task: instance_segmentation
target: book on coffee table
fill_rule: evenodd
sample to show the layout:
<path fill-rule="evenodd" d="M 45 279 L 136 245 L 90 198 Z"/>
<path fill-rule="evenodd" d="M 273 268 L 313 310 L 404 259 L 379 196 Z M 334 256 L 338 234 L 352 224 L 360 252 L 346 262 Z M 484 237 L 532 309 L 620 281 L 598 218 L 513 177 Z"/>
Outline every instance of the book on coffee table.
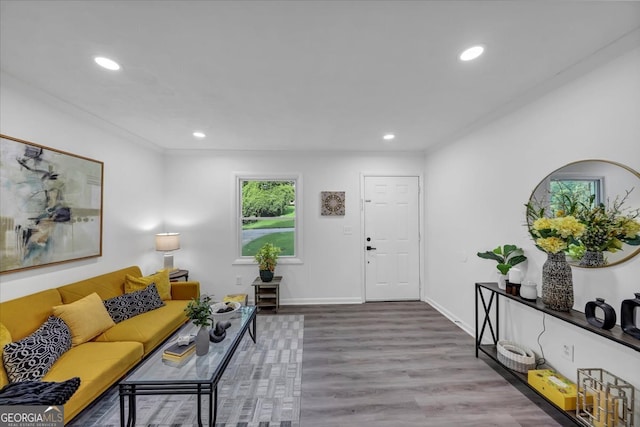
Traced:
<path fill-rule="evenodd" d="M 178 343 L 173 344 L 164 349 L 163 357 L 168 356 L 174 358 L 179 358 L 187 356 L 195 351 L 195 341 L 185 345 L 178 345 Z"/>
<path fill-rule="evenodd" d="M 186 364 L 192 358 L 195 353 L 195 347 L 192 351 L 183 356 L 179 357 L 166 354 L 163 354 L 162 359 L 163 364 L 173 367 L 180 367 Z"/>

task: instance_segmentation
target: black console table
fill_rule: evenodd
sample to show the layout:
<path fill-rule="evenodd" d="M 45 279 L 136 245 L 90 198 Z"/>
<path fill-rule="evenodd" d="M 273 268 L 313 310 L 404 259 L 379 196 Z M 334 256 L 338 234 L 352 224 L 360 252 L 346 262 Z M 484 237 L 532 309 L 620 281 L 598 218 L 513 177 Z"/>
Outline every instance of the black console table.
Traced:
<path fill-rule="evenodd" d="M 564 312 L 555 311 L 545 307 L 540 298 L 535 301 L 527 301 L 507 293 L 498 287 L 497 283 L 489 282 L 475 283 L 475 353 L 477 358 L 480 351 L 499 363 L 497 355 L 497 344 L 500 339 L 499 323 L 500 317 L 500 298 L 507 298 L 541 312 L 620 344 L 640 352 L 640 341 L 623 332 L 619 325 L 610 330 L 605 330 L 595 327 L 588 323 L 584 314 L 575 310 Z M 560 408 L 545 398 L 550 403 L 564 415 L 577 425 L 582 425 L 573 412 L 568 412 Z M 527 375 L 505 368 L 504 369 L 512 374 L 519 380 L 529 386 Z M 483 337 L 486 331 L 490 333 L 493 344 L 482 344 Z M 495 304 L 495 310 L 492 318 L 491 311 Z M 544 398 L 535 388 L 530 388 Z"/>

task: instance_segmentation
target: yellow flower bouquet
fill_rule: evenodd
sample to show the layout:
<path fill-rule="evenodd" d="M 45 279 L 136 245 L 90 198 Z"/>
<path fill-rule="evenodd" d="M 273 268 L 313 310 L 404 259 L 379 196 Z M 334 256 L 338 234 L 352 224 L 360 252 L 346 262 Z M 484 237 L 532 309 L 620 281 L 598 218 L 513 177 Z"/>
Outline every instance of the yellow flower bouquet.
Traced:
<path fill-rule="evenodd" d="M 582 203 L 577 204 L 575 214 L 578 220 L 586 226 L 586 231 L 580 240 L 584 248 L 589 251 L 601 251 L 616 252 L 623 249 L 623 243 L 636 246 L 640 244 L 640 224 L 638 220 L 640 209 L 628 210 L 622 208 L 631 191 L 627 191 L 626 196 L 621 199 L 617 197 L 611 206 L 606 206 L 602 203 L 595 205 L 593 195 L 586 204 Z"/>
<path fill-rule="evenodd" d="M 541 217 L 536 219 L 530 227 L 530 232 L 535 242 L 536 246 L 548 253 L 555 254 L 566 250 L 570 244 L 578 242 L 580 237 L 583 235 L 586 229 L 585 225 L 581 223 L 572 215 L 566 215 L 553 218 Z"/>

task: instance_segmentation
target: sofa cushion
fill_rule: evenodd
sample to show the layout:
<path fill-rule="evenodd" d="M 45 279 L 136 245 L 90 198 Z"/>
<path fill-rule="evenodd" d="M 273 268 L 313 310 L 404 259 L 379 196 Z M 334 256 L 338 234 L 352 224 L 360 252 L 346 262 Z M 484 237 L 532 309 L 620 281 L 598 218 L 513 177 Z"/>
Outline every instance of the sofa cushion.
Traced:
<path fill-rule="evenodd" d="M 120 342 L 100 343 L 89 341 L 79 346 L 73 347 L 61 356 L 42 380 L 60 382 L 76 376 L 81 378 L 81 383 L 79 388 L 76 392 L 64 406 L 65 423 L 72 419 L 84 408 L 120 379 L 134 366 L 142 359 L 143 351 L 142 344 L 133 342 Z"/>
<path fill-rule="evenodd" d="M 69 304 L 65 304 L 53 307 L 53 314 L 65 321 L 71 331 L 72 341 L 74 347 L 90 340 L 104 331 L 115 325 L 115 324 L 97 293 L 93 293 L 79 300 Z"/>
<path fill-rule="evenodd" d="M 62 319 L 51 316 L 45 323 L 32 334 L 18 341 L 5 345 L 3 352 L 4 365 L 10 382 L 34 381 L 39 380 L 44 376 L 59 357 L 71 348 L 71 334 L 68 326 Z"/>
<path fill-rule="evenodd" d="M 48 319 L 51 314 L 51 307 L 62 303 L 59 292 L 55 289 L 50 289 L 0 303 L 0 321 L 6 326 L 10 333 L 13 340 L 19 340 L 31 334 L 43 324 Z"/>
<path fill-rule="evenodd" d="M 92 293 L 96 293 L 104 300 L 115 297 L 124 293 L 124 278 L 126 274 L 136 277 L 142 276 L 140 268 L 136 266 L 132 266 L 118 270 L 59 287 L 57 289 L 62 299 L 62 303 L 67 304 L 78 300 Z"/>
<path fill-rule="evenodd" d="M 184 310 L 188 302 L 183 300 L 171 300 L 165 302 L 165 306 L 139 315 L 117 324 L 100 335 L 93 341 L 100 342 L 133 341 L 142 343 L 144 346 L 144 355 L 149 354 L 152 350 L 166 339 L 187 320 Z"/>
<path fill-rule="evenodd" d="M 11 335 L 9 331 L 4 324 L 0 323 L 0 362 L 2 362 L 2 356 L 5 345 L 11 343 L 12 341 Z M 5 368 L 3 363 L 0 363 L 0 388 L 4 387 L 9 383 Z"/>
<path fill-rule="evenodd" d="M 155 283 L 159 294 L 162 300 L 171 300 L 171 284 L 169 278 L 169 270 L 165 269 L 152 275 L 141 277 L 135 277 L 129 274 L 125 275 L 124 292 L 129 293 L 141 290 L 145 288 L 150 284 Z"/>
<path fill-rule="evenodd" d="M 109 314 L 116 324 L 127 319 L 163 306 L 164 304 L 154 283 L 141 290 L 125 294 L 103 301 L 104 304 Z"/>

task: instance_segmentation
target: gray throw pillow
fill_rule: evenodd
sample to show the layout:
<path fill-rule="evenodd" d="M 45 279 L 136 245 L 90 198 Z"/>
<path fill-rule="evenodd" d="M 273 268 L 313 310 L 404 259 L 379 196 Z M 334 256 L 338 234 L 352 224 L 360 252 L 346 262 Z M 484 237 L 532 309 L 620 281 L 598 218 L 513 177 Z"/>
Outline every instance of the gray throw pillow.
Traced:
<path fill-rule="evenodd" d="M 141 290 L 125 294 L 103 301 L 104 304 L 109 314 L 115 323 L 118 323 L 135 316 L 155 309 L 165 305 L 158 292 L 156 285 L 153 283 Z"/>
<path fill-rule="evenodd" d="M 36 381 L 42 378 L 61 355 L 71 348 L 71 333 L 66 323 L 58 317 L 50 316 L 46 322 L 30 335 L 18 341 L 5 345 L 3 352 L 3 359 L 8 378 L 11 383 L 27 381 Z"/>

